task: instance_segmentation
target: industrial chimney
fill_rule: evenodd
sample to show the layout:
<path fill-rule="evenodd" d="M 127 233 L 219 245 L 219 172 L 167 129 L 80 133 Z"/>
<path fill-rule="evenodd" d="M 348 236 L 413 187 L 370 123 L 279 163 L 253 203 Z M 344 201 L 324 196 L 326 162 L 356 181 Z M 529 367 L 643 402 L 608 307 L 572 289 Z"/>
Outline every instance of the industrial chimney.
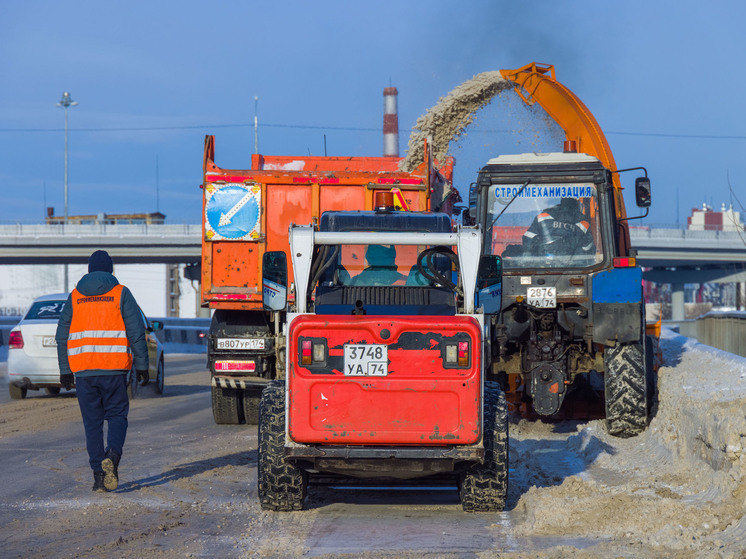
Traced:
<path fill-rule="evenodd" d="M 397 104 L 398 92 L 395 87 L 386 87 L 383 92 L 384 98 L 383 138 L 383 156 L 399 157 L 398 113 Z"/>

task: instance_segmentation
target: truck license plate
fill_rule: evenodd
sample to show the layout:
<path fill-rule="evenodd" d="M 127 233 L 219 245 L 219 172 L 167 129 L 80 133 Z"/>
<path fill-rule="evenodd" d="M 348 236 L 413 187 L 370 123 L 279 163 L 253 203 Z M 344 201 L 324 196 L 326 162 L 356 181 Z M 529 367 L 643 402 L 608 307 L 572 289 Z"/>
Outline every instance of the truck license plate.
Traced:
<path fill-rule="evenodd" d="M 259 339 L 249 338 L 218 338 L 217 340 L 216 349 L 243 350 L 261 350 L 265 349 L 265 340 L 260 338 Z"/>
<path fill-rule="evenodd" d="M 42 342 L 42 346 L 45 347 L 56 347 L 57 343 L 55 337 L 48 336 L 50 337 L 43 337 Z"/>
<path fill-rule="evenodd" d="M 344 376 L 387 376 L 388 372 L 388 367 L 387 346 L 382 344 L 346 344 L 344 347 Z"/>
<path fill-rule="evenodd" d="M 556 308 L 556 287 L 529 287 L 527 291 L 527 303 L 531 306 L 538 308 Z"/>

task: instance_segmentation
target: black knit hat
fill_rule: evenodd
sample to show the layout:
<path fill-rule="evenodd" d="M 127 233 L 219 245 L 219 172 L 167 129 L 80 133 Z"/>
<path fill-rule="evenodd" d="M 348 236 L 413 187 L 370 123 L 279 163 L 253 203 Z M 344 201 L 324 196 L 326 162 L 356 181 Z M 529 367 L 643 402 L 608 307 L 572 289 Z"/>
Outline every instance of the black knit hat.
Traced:
<path fill-rule="evenodd" d="M 113 273 L 113 263 L 111 258 L 107 252 L 103 250 L 97 250 L 89 257 L 88 268 L 89 273 L 99 271 Z"/>

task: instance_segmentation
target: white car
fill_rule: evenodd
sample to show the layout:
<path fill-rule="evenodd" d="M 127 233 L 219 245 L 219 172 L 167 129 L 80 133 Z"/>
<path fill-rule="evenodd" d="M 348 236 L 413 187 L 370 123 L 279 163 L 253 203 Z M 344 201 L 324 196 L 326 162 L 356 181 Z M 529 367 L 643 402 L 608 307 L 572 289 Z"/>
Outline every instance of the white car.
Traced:
<path fill-rule="evenodd" d="M 26 397 L 27 389 L 37 390 L 43 388 L 50 394 L 58 394 L 61 388 L 55 336 L 59 318 L 68 297 L 67 293 L 60 293 L 42 296 L 36 299 L 20 322 L 11 331 L 9 337 L 8 366 L 8 385 L 11 399 L 21 399 Z"/>
<path fill-rule="evenodd" d="M 55 336 L 59 318 L 69 295 L 63 293 L 41 296 L 35 300 L 26 314 L 9 335 L 8 368 L 8 384 L 11 399 L 25 399 L 28 390 L 37 390 L 44 388 L 48 394 L 59 394 L 61 388 Z M 149 371 L 150 381 L 157 394 L 162 394 L 164 389 L 164 348 L 154 333 L 164 328 L 162 322 L 158 321 L 151 322 L 143 315 L 149 358 Z M 127 378 L 129 399 L 135 399 L 140 386 L 136 381 L 134 366 Z"/>

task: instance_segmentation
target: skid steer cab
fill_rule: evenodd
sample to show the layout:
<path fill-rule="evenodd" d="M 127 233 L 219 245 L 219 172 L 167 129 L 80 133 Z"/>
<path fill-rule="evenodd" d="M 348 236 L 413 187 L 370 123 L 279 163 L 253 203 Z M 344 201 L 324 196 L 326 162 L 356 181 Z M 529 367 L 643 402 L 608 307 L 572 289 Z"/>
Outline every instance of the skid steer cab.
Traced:
<path fill-rule="evenodd" d="M 508 420 L 505 396 L 496 383 L 484 382 L 484 306 L 500 309 L 501 285 L 500 257 L 482 254 L 481 228 L 454 227 L 447 214 L 387 211 L 369 212 L 324 212 L 317 227 L 292 225 L 289 236 L 294 276 L 294 306 L 288 309 L 286 328 L 286 378 L 272 381 L 262 394 L 259 418 L 258 493 L 264 510 L 289 511 L 302 509 L 309 475 L 402 480 L 431 476 L 453 477 L 458 485 L 462 504 L 465 511 L 500 511 L 504 507 L 508 483 Z M 268 309 L 286 308 L 286 264 L 280 253 L 266 253 L 263 280 L 264 303 Z"/>

